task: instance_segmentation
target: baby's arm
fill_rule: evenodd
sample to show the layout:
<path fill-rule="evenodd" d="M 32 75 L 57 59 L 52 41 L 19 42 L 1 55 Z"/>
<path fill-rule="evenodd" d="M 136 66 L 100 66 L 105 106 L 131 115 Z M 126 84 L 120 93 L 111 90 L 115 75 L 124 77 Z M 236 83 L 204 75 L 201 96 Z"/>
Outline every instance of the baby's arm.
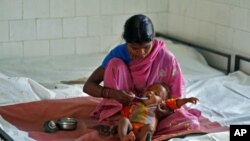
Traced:
<path fill-rule="evenodd" d="M 198 98 L 194 97 L 189 97 L 191 98 L 187 98 L 177 99 L 176 101 L 176 105 L 179 107 L 181 107 L 187 103 L 189 103 L 196 104 L 198 100 Z"/>

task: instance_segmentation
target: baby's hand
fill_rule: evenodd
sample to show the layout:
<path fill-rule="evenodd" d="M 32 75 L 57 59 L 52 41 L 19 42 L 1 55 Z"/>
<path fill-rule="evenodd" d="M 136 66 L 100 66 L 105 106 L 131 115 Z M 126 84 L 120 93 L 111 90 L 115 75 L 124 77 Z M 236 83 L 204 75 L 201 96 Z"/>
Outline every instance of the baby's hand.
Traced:
<path fill-rule="evenodd" d="M 194 104 L 198 103 L 196 102 L 200 100 L 199 99 L 195 97 L 191 97 L 187 99 L 188 101 L 189 102 Z"/>

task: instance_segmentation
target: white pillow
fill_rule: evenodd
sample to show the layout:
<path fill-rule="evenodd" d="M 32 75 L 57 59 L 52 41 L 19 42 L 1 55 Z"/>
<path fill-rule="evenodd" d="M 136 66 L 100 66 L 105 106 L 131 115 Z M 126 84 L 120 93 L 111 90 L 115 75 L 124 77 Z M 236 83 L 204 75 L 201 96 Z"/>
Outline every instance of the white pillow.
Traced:
<path fill-rule="evenodd" d="M 180 64 L 185 80 L 186 84 L 197 81 L 197 80 L 206 79 L 211 77 L 224 75 L 223 72 L 220 71 L 208 65 L 207 61 L 206 60 L 202 54 L 197 50 L 184 44 L 173 42 L 173 41 L 161 38 L 162 39 L 166 42 L 166 45 L 169 50 L 175 55 Z"/>

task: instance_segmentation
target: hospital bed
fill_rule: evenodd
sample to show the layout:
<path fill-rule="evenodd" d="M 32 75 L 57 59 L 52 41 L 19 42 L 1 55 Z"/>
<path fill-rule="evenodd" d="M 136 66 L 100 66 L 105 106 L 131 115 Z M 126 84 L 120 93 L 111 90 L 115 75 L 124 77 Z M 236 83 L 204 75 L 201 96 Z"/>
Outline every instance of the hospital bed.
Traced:
<path fill-rule="evenodd" d="M 191 105 L 190 107 L 198 109 L 202 111 L 203 116 L 211 120 L 211 121 L 215 121 L 219 123 L 224 126 L 230 127 L 230 125 L 250 125 L 250 114 L 249 110 L 250 106 L 250 98 L 249 94 L 250 88 L 250 76 L 245 72 L 249 72 L 250 59 L 245 56 L 239 55 L 235 55 L 235 71 L 226 76 L 221 76 L 199 81 L 187 88 L 186 93 L 187 91 L 187 96 L 194 96 L 199 97 L 199 104 L 195 105 Z M 230 140 L 230 134 L 229 130 L 227 131 L 219 132 L 202 135 L 198 136 L 192 135 L 194 136 L 187 136 L 184 138 L 173 138 L 169 141 L 179 141 L 183 140 L 188 141 L 196 140 L 201 141 L 206 140 L 219 141 L 223 140 L 228 141 Z"/>
<path fill-rule="evenodd" d="M 1 98 L 0 103 L 1 104 L 0 111 L 1 116 L 0 121 L 0 126 L 2 129 L 1 136 L 8 135 L 15 140 L 37 140 L 52 139 L 60 136 L 70 140 L 74 137 L 78 136 L 80 138 L 87 133 L 89 138 L 94 137 L 99 134 L 87 128 L 97 121 L 88 119 L 88 114 L 93 108 L 101 99 L 88 97 L 82 90 L 83 83 L 90 74 L 101 62 L 100 62 L 106 53 L 98 53 L 100 54 L 95 54 L 72 56 L 63 56 L 44 58 L 24 59 L 20 61 L 15 59 L 11 60 L 6 60 L 0 63 L 0 84 L 0 94 Z M 206 84 L 215 79 L 229 79 L 228 75 L 231 58 L 231 55 L 208 49 L 189 44 L 170 38 L 167 39 L 161 36 L 167 43 L 167 47 L 174 53 L 179 61 L 185 77 L 187 96 L 196 96 L 200 98 L 200 101 L 196 108 L 204 111 L 204 116 L 223 125 L 227 126 L 233 119 L 223 121 L 224 117 L 217 117 L 217 115 L 213 115 L 215 109 L 209 109 L 207 105 L 214 101 L 211 96 L 211 100 L 205 100 L 206 97 L 200 97 L 202 87 L 206 87 Z M 76 132 L 64 132 L 60 131 L 54 134 L 50 134 L 42 132 L 42 126 L 45 120 L 54 120 L 66 116 L 75 117 L 79 119 L 80 126 Z M 225 70 L 223 71 L 220 69 L 212 67 L 202 53 L 208 50 L 225 58 Z M 80 84 L 69 85 L 61 82 L 68 82 L 72 80 L 82 80 Z M 207 134 L 214 137 L 220 133 L 223 133 L 223 138 L 227 137 L 227 131 L 223 132 Z M 45 110 L 34 113 L 40 106 L 48 110 Z M 213 86 L 210 91 L 206 91 L 206 93 L 210 92 L 215 94 Z M 108 137 L 101 140 L 113 140 Z M 22 119 L 23 122 L 18 122 L 16 121 Z M 29 114 L 29 118 L 24 118 Z M 227 112 L 230 116 L 230 111 L 226 111 Z M 191 48 L 192 46 L 196 47 L 195 49 Z M 234 90 L 231 94 L 234 95 Z"/>
<path fill-rule="evenodd" d="M 235 64 L 234 71 L 236 71 L 240 70 L 248 74 L 250 74 L 250 65 L 246 65 L 248 64 L 249 61 L 250 63 L 250 59 L 244 56 L 240 55 L 237 55 L 236 53 L 235 58 Z"/>

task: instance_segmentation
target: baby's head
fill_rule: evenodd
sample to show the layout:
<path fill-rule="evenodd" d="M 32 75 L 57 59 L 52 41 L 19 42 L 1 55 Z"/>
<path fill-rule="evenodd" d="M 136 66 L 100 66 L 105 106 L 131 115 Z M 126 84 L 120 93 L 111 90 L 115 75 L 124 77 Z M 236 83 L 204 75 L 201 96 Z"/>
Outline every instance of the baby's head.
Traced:
<path fill-rule="evenodd" d="M 168 92 L 166 88 L 161 84 L 159 83 L 155 83 L 157 84 L 154 84 L 148 87 L 144 93 L 144 96 L 148 97 L 149 99 L 144 102 L 147 104 L 156 104 L 160 103 L 168 97 Z"/>

